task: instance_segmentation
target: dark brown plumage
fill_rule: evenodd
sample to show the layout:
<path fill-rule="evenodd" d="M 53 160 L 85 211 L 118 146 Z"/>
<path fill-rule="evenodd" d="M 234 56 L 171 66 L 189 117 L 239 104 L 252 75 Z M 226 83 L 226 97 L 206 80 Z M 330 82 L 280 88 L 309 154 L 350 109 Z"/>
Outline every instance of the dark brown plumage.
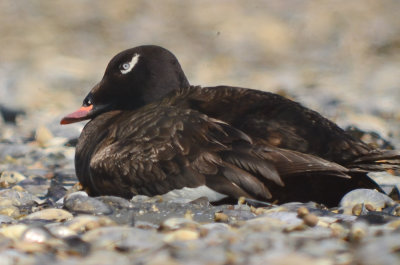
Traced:
<path fill-rule="evenodd" d="M 185 187 L 194 188 L 204 185 L 217 192 L 233 198 L 241 196 L 277 202 L 312 200 L 334 206 L 346 192 L 356 188 L 379 188 L 366 174 L 367 170 L 381 170 L 387 164 L 383 159 L 391 160 L 389 166 L 398 163 L 399 153 L 394 151 L 375 150 L 347 134 L 335 124 L 315 112 L 279 95 L 249 89 L 225 86 L 205 88 L 190 86 L 175 56 L 159 46 L 141 46 L 120 53 L 111 60 L 101 82 L 93 88 L 86 98 L 81 109 L 65 117 L 61 123 L 65 124 L 91 118 L 82 133 L 77 146 L 75 161 L 77 175 L 82 185 L 93 195 L 113 194 L 129 198 L 135 194 L 156 195 Z"/>

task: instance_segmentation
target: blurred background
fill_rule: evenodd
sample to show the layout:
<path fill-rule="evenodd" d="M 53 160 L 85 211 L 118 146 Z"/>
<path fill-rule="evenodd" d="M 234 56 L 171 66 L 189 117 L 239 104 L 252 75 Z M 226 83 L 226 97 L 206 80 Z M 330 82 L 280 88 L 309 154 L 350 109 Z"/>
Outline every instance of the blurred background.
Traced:
<path fill-rule="evenodd" d="M 390 0 L 314 1 L 310 0 L 276 1 L 217 1 L 213 0 L 193 1 L 168 0 L 162 1 L 136 0 L 29 1 L 1 0 L 0 5 L 0 106 L 24 110 L 27 114 L 22 119 L 24 126 L 31 129 L 41 125 L 47 126 L 56 134 L 64 130 L 58 124 L 61 117 L 79 107 L 86 93 L 101 79 L 108 61 L 121 50 L 144 44 L 157 44 L 169 49 L 177 56 L 191 84 L 207 86 L 224 84 L 253 88 L 280 93 L 299 101 L 331 118 L 342 126 L 355 125 L 364 130 L 372 130 L 390 139 L 399 147 L 400 129 L 400 0 Z"/>

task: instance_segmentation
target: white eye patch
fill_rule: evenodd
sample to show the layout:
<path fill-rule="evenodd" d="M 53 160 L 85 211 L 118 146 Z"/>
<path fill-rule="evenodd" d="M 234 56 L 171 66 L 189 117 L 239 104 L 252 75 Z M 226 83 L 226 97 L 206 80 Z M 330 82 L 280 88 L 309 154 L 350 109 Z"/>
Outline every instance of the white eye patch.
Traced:
<path fill-rule="evenodd" d="M 134 54 L 131 60 L 131 61 L 121 64 L 119 68 L 121 73 L 123 74 L 127 74 L 127 73 L 131 72 L 131 71 L 134 67 L 138 61 L 139 57 L 139 54 Z"/>

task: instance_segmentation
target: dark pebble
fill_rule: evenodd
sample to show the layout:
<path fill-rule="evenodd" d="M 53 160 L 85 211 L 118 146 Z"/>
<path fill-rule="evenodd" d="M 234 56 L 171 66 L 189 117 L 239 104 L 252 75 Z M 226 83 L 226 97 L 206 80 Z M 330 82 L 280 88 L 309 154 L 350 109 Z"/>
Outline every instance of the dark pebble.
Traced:
<path fill-rule="evenodd" d="M 2 117 L 5 122 L 15 124 L 17 116 L 26 114 L 24 110 L 20 109 L 16 109 L 10 108 L 3 106 L 0 105 L 0 112 Z"/>
<path fill-rule="evenodd" d="M 82 240 L 80 237 L 76 236 L 69 236 L 71 237 L 64 238 L 64 242 L 68 245 L 69 248 L 67 250 L 69 254 L 77 255 L 82 256 L 86 256 L 90 253 L 91 247 L 92 246 L 88 243 Z"/>
<path fill-rule="evenodd" d="M 57 179 L 52 179 L 50 186 L 45 197 L 52 202 L 56 202 L 60 199 L 66 195 L 67 190 L 61 182 L 57 181 Z"/>
<path fill-rule="evenodd" d="M 368 224 L 372 224 L 376 225 L 381 224 L 385 224 L 392 221 L 396 220 L 400 220 L 400 217 L 391 215 L 384 212 L 379 212 L 371 211 L 373 212 L 368 212 L 367 214 L 359 216 L 357 219 L 357 221 L 364 221 L 368 223 Z"/>

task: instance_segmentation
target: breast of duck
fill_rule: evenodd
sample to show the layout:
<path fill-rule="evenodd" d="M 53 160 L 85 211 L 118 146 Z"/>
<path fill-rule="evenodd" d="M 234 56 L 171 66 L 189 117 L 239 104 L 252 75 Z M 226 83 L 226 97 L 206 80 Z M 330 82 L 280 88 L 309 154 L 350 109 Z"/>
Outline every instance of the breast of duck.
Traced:
<path fill-rule="evenodd" d="M 87 94 L 81 108 L 63 118 L 61 124 L 90 120 L 83 129 L 76 148 L 75 163 L 77 178 L 90 195 L 114 195 L 129 198 L 137 194 L 183 196 L 194 199 L 205 195 L 212 201 L 243 196 L 260 200 L 281 203 L 291 201 L 314 201 L 331 206 L 336 205 L 344 194 L 356 188 L 382 189 L 366 175 L 370 171 L 380 171 L 399 166 L 400 153 L 396 151 L 375 149 L 359 140 L 353 138 L 334 123 L 298 103 L 276 94 L 251 89 L 228 86 L 204 87 L 190 85 L 176 57 L 169 51 L 159 46 L 147 45 L 122 51 L 109 62 L 102 80 Z"/>

